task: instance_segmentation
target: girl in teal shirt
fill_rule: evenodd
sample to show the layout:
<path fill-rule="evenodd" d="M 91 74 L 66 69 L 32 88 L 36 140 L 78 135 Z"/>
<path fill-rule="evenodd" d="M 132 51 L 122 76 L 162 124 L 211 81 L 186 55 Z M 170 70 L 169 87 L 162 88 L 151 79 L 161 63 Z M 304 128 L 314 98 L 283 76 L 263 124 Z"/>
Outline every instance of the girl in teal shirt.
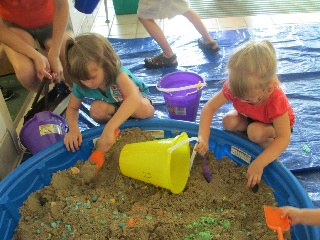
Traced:
<path fill-rule="evenodd" d="M 141 119 L 150 118 L 154 116 L 154 108 L 151 102 L 148 98 L 148 89 L 146 85 L 135 77 L 129 70 L 122 66 L 121 61 L 109 42 L 101 35 L 93 33 L 89 33 L 78 36 L 74 39 L 69 39 L 66 44 L 66 71 L 73 83 L 73 88 L 66 112 L 66 117 L 69 127 L 69 131 L 66 135 L 64 141 L 66 148 L 70 151 L 74 151 L 78 149 L 82 142 L 82 135 L 79 129 L 78 122 L 78 113 L 81 105 L 82 99 L 86 97 L 94 99 L 90 109 L 90 116 L 97 122 L 101 124 L 106 124 L 102 133 L 96 145 L 96 149 L 102 157 L 107 150 L 112 146 L 115 140 L 115 133 L 121 124 L 130 117 Z"/>

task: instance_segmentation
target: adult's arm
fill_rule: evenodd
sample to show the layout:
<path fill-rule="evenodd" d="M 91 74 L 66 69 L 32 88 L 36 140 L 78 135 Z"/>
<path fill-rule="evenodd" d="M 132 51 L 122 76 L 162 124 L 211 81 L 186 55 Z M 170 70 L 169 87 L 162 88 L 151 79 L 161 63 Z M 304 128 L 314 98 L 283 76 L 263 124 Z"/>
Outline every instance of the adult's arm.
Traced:
<path fill-rule="evenodd" d="M 65 50 L 61 49 L 62 45 L 63 39 L 68 21 L 69 15 L 69 8 L 68 1 L 66 0 L 54 0 L 54 7 L 53 26 L 53 30 L 50 48 L 48 52 L 48 58 L 52 72 L 56 73 L 58 78 L 59 79 L 63 72 L 62 63 L 61 65 L 60 58 L 60 52 Z"/>

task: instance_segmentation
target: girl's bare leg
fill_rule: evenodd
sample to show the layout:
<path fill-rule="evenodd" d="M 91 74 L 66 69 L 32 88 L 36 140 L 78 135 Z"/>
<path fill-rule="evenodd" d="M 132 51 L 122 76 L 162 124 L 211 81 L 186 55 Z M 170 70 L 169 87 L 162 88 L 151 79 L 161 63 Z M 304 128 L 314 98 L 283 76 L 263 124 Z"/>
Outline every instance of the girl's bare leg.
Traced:
<path fill-rule="evenodd" d="M 94 120 L 99 123 L 102 124 L 106 123 L 107 121 L 111 119 L 111 118 L 115 112 L 115 107 L 111 104 L 109 104 L 105 102 L 100 100 L 97 100 L 93 102 L 90 109 L 90 115 L 93 119 Z"/>
<path fill-rule="evenodd" d="M 246 117 L 245 117 L 240 114 L 235 110 L 231 110 L 225 115 L 222 122 L 223 128 L 229 131 L 238 132 L 242 132 L 247 130 L 248 125 Z"/>
<path fill-rule="evenodd" d="M 149 99 L 145 98 L 142 98 L 141 101 L 141 103 L 139 107 L 136 111 L 132 116 L 133 117 L 141 119 L 150 118 L 154 117 L 154 108 L 151 103 Z"/>
<path fill-rule="evenodd" d="M 248 126 L 247 133 L 249 139 L 254 142 L 258 144 L 262 147 L 265 148 L 269 146 L 273 141 L 276 136 L 275 131 L 272 125 L 273 124 L 267 124 L 259 122 L 253 122 Z"/>

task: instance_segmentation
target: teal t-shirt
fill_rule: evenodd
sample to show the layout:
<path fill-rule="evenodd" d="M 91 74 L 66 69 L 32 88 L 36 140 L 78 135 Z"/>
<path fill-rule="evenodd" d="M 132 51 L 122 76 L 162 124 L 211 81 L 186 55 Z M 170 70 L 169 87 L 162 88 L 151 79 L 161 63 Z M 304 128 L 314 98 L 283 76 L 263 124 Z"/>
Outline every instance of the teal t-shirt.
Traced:
<path fill-rule="evenodd" d="M 106 90 L 104 94 L 103 95 L 99 89 L 91 89 L 87 87 L 85 87 L 81 88 L 81 87 L 74 83 L 73 86 L 72 91 L 75 96 L 80 99 L 86 98 L 84 97 L 91 98 L 97 100 L 102 100 L 109 103 L 121 102 L 124 100 L 118 85 L 117 84 L 113 84 L 109 87 Z M 149 91 L 147 85 L 142 81 L 136 78 L 131 71 L 124 67 L 121 67 L 120 72 L 126 72 L 134 83 L 136 84 L 139 89 L 139 90 L 144 97 L 149 93 Z"/>

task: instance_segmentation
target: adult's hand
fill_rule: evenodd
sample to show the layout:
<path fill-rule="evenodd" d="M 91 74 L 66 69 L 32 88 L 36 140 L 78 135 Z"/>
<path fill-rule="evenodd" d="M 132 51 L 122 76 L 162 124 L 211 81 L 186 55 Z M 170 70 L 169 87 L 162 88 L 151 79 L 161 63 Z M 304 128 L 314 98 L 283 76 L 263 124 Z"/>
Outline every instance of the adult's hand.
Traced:
<path fill-rule="evenodd" d="M 50 66 L 51 71 L 56 74 L 53 75 L 53 81 L 56 83 L 60 82 L 63 77 L 63 69 L 62 64 L 60 60 L 59 55 L 53 52 L 54 51 L 50 49 L 48 53 L 48 59 Z"/>
<path fill-rule="evenodd" d="M 50 65 L 48 60 L 45 56 L 38 52 L 36 57 L 34 60 L 35 65 L 36 69 L 36 74 L 38 78 L 42 80 L 45 77 L 49 79 L 52 79 L 52 77 L 50 73 L 51 69 L 50 70 Z"/>

